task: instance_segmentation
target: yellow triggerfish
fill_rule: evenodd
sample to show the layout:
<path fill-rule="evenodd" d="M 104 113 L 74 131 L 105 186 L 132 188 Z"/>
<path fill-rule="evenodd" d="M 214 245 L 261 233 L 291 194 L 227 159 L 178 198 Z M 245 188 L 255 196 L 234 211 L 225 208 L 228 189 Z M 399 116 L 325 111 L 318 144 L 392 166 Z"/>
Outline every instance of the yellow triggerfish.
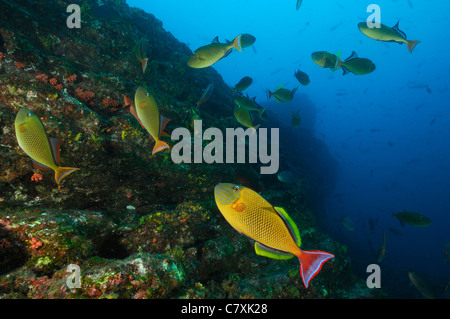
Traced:
<path fill-rule="evenodd" d="M 237 51 L 242 51 L 242 48 L 240 46 L 240 39 L 241 35 L 238 35 L 232 42 L 228 43 L 224 43 L 214 42 L 210 44 L 201 47 L 196 50 L 190 57 L 187 62 L 187 65 L 193 68 L 204 68 L 212 65 L 230 53 L 231 52 L 227 52 L 234 47 Z"/>
<path fill-rule="evenodd" d="M 259 255 L 279 260 L 286 260 L 295 256 L 299 259 L 300 265 L 300 273 L 306 288 L 307 288 L 312 278 L 320 271 L 323 264 L 329 259 L 334 257 L 334 255 L 323 251 L 304 251 L 300 249 L 301 242 L 299 230 L 293 221 L 282 207 L 274 207 L 256 192 L 246 187 L 228 183 L 221 183 L 215 186 L 215 201 L 220 211 L 231 226 L 240 233 L 246 235 L 255 241 L 255 252 Z"/>
<path fill-rule="evenodd" d="M 160 141 L 160 137 L 166 125 L 169 120 L 160 114 L 157 104 L 153 96 L 142 87 L 138 87 L 135 94 L 135 100 L 134 111 L 131 105 L 131 112 L 138 120 L 144 129 L 145 128 L 147 130 L 156 143 L 152 151 L 152 155 L 156 153 L 169 147 L 169 145 L 161 140 Z"/>
<path fill-rule="evenodd" d="M 400 44 L 406 43 L 409 51 L 411 54 L 415 46 L 421 41 L 417 40 L 407 40 L 405 33 L 399 29 L 399 22 L 392 28 L 387 26 L 383 24 L 380 24 L 380 28 L 369 28 L 366 22 L 362 22 L 358 24 L 359 30 L 365 35 L 372 39 L 379 41 L 388 42 L 396 42 Z"/>
<path fill-rule="evenodd" d="M 137 59 L 141 62 L 143 73 L 145 73 L 145 71 L 148 65 L 148 58 L 144 58 L 143 56 L 144 48 L 144 41 L 142 38 L 137 44 L 135 48 L 135 52 Z"/>
<path fill-rule="evenodd" d="M 15 128 L 17 140 L 20 147 L 32 160 L 35 168 L 46 170 L 53 169 L 55 172 L 55 178 L 57 185 L 66 177 L 78 169 L 79 168 L 67 167 L 63 167 L 59 166 L 60 160 L 60 146 L 61 140 L 56 138 L 49 138 L 46 133 L 42 123 L 37 115 L 25 107 L 24 107 L 19 110 L 15 120 Z"/>

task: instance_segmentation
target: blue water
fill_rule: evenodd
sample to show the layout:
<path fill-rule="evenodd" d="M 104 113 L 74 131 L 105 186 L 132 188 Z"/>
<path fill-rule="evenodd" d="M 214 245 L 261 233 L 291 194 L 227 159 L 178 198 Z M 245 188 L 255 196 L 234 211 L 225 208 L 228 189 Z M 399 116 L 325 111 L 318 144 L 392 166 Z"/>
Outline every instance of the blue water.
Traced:
<path fill-rule="evenodd" d="M 250 33 L 257 39 L 253 47 L 246 48 L 243 53 L 235 52 L 213 66 L 222 76 L 226 83 L 232 86 L 245 76 L 251 76 L 254 80 L 247 92 L 261 104 L 266 102 L 266 89 L 274 90 L 281 84 L 290 89 L 300 85 L 295 100 L 290 103 L 271 104 L 271 109 L 289 126 L 291 113 L 302 108 L 302 100 L 314 105 L 315 121 L 310 124 L 315 136 L 326 144 L 329 151 L 339 164 L 338 178 L 320 214 L 322 224 L 328 233 L 348 246 L 354 271 L 363 278 L 367 277 L 366 268 L 369 263 L 376 263 L 376 253 L 382 241 L 382 230 L 387 232 L 387 252 L 381 264 L 382 285 L 392 297 L 411 298 L 421 297 L 408 278 L 407 269 L 421 271 L 431 281 L 440 297 L 450 297 L 444 288 L 450 280 L 450 266 L 446 261 L 443 249 L 445 243 L 450 242 L 450 100 L 449 82 L 450 66 L 448 55 L 450 48 L 448 31 L 450 4 L 447 0 L 412 0 L 376 1 L 381 9 L 381 23 L 392 27 L 400 20 L 399 28 L 406 33 L 408 39 L 421 40 L 411 55 L 405 44 L 385 43 L 372 40 L 360 33 L 357 24 L 366 20 L 369 15 L 365 8 L 374 1 L 322 1 L 304 0 L 299 12 L 295 10 L 296 1 L 269 1 L 235 0 L 221 1 L 199 0 L 126 0 L 129 5 L 141 8 L 161 19 L 164 28 L 190 47 L 192 51 L 212 41 L 218 35 L 220 41 L 231 40 L 240 33 Z M 344 60 L 355 50 L 360 57 L 370 58 L 377 66 L 373 73 L 361 76 L 350 74 L 343 76 L 341 71 L 332 72 L 317 65 L 311 59 L 311 52 L 323 50 L 340 54 Z M 432 225 L 425 228 L 402 226 L 391 214 L 404 210 L 422 213 L 432 220 Z M 294 71 L 299 68 L 307 73 L 312 81 L 308 87 L 301 86 L 293 76 Z M 355 222 L 356 230 L 350 233 L 339 221 L 344 214 Z M 378 219 L 375 229 L 371 231 L 368 219 Z M 401 232 L 396 235 L 387 228 Z M 281 142 L 289 144 L 289 138 Z"/>

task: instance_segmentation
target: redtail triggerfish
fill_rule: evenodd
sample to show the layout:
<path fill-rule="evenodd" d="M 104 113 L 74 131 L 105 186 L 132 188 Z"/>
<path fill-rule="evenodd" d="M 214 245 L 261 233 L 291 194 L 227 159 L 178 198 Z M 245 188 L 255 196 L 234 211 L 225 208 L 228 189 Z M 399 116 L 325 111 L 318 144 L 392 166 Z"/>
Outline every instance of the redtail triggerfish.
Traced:
<path fill-rule="evenodd" d="M 15 128 L 17 140 L 20 147 L 32 160 L 35 168 L 46 170 L 53 169 L 55 172 L 55 178 L 57 185 L 66 177 L 78 169 L 79 168 L 67 167 L 63 167 L 59 166 L 60 160 L 60 146 L 61 140 L 56 138 L 49 138 L 46 133 L 42 123 L 37 115 L 25 107 L 24 107 L 19 110 L 15 120 Z"/>
<path fill-rule="evenodd" d="M 136 91 L 135 96 L 135 105 L 130 107 L 131 112 L 138 120 L 143 128 L 147 130 L 156 143 L 152 151 L 152 155 L 156 153 L 169 147 L 169 145 L 161 140 L 160 141 L 160 137 L 165 127 L 169 120 L 161 115 L 160 115 L 158 107 L 156 102 L 152 95 L 143 88 L 139 87 Z"/>
<path fill-rule="evenodd" d="M 319 273 L 323 264 L 329 259 L 335 257 L 332 254 L 321 251 L 304 251 L 300 249 L 301 243 L 300 234 L 298 229 L 294 222 L 288 215 L 284 209 L 279 207 L 274 207 L 256 192 L 246 187 L 228 183 L 221 183 L 215 186 L 215 201 L 220 211 L 231 226 L 240 233 L 246 235 L 255 241 L 255 252 L 259 255 L 279 260 L 286 260 L 295 256 L 299 259 L 300 265 L 300 273 L 306 288 L 307 288 L 312 278 Z"/>
<path fill-rule="evenodd" d="M 212 65 L 230 53 L 229 50 L 234 47 L 237 51 L 242 51 L 242 48 L 240 46 L 240 34 L 232 42 L 228 43 L 224 43 L 214 42 L 210 44 L 201 47 L 196 50 L 190 57 L 187 62 L 187 65 L 193 68 L 204 68 Z"/>
<path fill-rule="evenodd" d="M 399 29 L 399 22 L 392 28 L 387 26 L 383 24 L 380 24 L 380 28 L 369 28 L 366 22 L 362 22 L 358 24 L 359 30 L 365 35 L 372 39 L 379 41 L 388 42 L 396 42 L 400 44 L 406 43 L 409 51 L 411 54 L 415 46 L 421 41 L 417 40 L 407 40 L 405 33 Z"/>

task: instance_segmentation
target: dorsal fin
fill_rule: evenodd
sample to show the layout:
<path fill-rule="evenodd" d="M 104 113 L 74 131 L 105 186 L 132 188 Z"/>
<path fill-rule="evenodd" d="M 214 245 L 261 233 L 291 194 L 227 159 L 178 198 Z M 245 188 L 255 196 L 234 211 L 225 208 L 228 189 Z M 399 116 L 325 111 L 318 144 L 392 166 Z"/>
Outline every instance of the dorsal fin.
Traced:
<path fill-rule="evenodd" d="M 212 43 L 220 43 L 219 40 L 218 36 L 216 36 L 212 41 Z"/>
<path fill-rule="evenodd" d="M 295 223 L 290 217 L 285 210 L 281 207 L 274 207 L 275 210 L 283 220 L 288 228 L 293 238 L 299 247 L 300 247 L 301 243 L 300 233 Z"/>
<path fill-rule="evenodd" d="M 167 123 L 171 120 L 167 118 L 162 115 L 160 115 L 160 122 L 159 135 L 160 137 L 167 124 Z M 165 132 L 164 134 L 166 134 Z"/>
<path fill-rule="evenodd" d="M 402 31 L 399 29 L 399 20 L 396 25 L 393 27 L 391 28 L 400 34 L 406 39 L 406 34 Z"/>
<path fill-rule="evenodd" d="M 354 50 L 351 55 L 346 59 L 345 60 L 344 62 L 346 62 L 352 59 L 358 58 L 358 56 L 356 52 Z"/>

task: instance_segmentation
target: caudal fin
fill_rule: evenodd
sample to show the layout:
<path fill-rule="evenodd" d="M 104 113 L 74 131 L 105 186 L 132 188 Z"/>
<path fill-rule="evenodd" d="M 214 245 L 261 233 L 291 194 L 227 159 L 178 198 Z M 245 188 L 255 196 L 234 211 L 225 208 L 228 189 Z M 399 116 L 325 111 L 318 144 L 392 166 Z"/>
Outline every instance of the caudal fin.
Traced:
<path fill-rule="evenodd" d="M 298 256 L 300 264 L 300 273 L 302 277 L 305 287 L 308 288 L 309 283 L 312 278 L 319 273 L 325 261 L 334 257 L 334 255 L 326 252 L 320 251 L 301 251 L 301 254 Z"/>
<path fill-rule="evenodd" d="M 241 47 L 240 41 L 241 37 L 241 35 L 239 35 L 233 40 L 232 44 L 232 48 L 233 47 L 237 50 L 242 52 L 243 51 Z M 227 54 L 232 53 L 227 51 L 226 55 Z"/>
<path fill-rule="evenodd" d="M 57 185 L 58 183 L 59 185 L 62 180 L 63 179 L 72 173 L 78 170 L 79 170 L 79 168 L 67 167 L 58 167 L 55 171 L 55 178 Z"/>
<path fill-rule="evenodd" d="M 415 48 L 417 44 L 421 42 L 422 41 L 416 40 L 408 40 L 407 42 L 407 46 L 410 53 L 412 53 L 413 49 Z"/>
<path fill-rule="evenodd" d="M 152 155 L 167 148 L 170 148 L 168 144 L 160 140 L 158 140 L 155 145 L 152 151 Z"/>

